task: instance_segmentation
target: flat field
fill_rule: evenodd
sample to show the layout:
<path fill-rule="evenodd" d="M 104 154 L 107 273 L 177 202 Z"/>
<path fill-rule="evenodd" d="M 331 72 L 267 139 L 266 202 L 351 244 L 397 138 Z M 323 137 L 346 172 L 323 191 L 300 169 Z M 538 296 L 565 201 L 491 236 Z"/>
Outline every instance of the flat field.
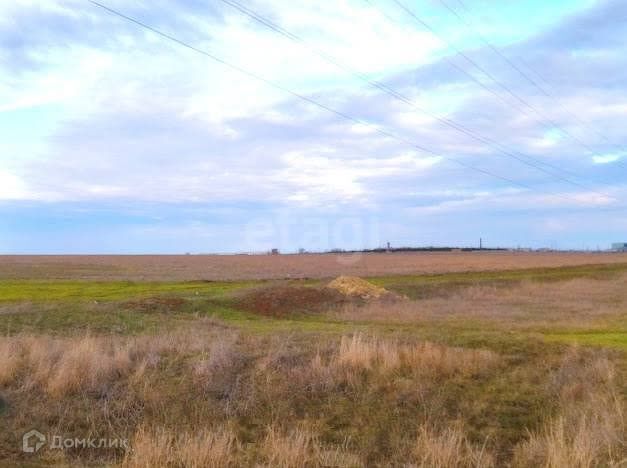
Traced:
<path fill-rule="evenodd" d="M 219 280 L 252 280 L 290 278 L 325 278 L 343 275 L 350 275 L 363 277 L 393 275 L 428 274 L 473 271 L 493 271 L 538 268 L 552 268 L 566 266 L 627 263 L 627 253 L 551 253 L 494 251 L 490 252 L 419 252 L 350 254 L 258 255 L 178 255 L 156 256 L 147 255 L 93 256 L 88 255 L 58 256 L 0 256 L 0 279 L 47 279 L 168 281 Z"/>
<path fill-rule="evenodd" d="M 627 466 L 627 256 L 608 254 L 454 253 L 369 254 L 360 256 L 308 255 L 270 256 L 0 257 L 0 466 L 256 466 L 558 467 Z M 367 277 L 369 285 L 353 280 L 355 291 L 328 288 L 329 279 L 341 274 Z M 22 435 L 33 428 L 46 436 L 44 445 L 32 453 L 23 451 Z"/>

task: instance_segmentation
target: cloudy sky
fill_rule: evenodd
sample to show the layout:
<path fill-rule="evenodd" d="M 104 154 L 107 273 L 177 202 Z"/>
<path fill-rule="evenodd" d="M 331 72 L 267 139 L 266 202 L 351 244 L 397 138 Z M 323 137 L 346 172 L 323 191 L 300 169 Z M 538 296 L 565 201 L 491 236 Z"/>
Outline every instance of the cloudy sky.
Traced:
<path fill-rule="evenodd" d="M 481 236 L 488 245 L 575 248 L 607 248 L 612 241 L 627 241 L 627 125 L 627 27 L 627 3 L 621 0 L 340 0 L 332 1 L 140 0 L 98 0 L 106 6 L 155 29 L 151 31 L 85 0 L 0 0 L 0 253 L 142 253 L 219 252 L 376 247 L 389 241 L 394 245 L 475 245 Z M 157 34 L 156 30 L 182 42 L 192 49 Z"/>

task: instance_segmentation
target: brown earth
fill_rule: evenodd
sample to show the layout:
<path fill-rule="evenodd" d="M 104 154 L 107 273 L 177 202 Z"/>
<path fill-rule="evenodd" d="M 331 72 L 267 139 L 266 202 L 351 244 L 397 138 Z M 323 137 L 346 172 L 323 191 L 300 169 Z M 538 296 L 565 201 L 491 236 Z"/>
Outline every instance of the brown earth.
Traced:
<path fill-rule="evenodd" d="M 293 314 L 322 312 L 349 302 L 348 298 L 338 291 L 328 288 L 298 286 L 279 285 L 248 290 L 236 302 L 237 307 L 261 315 L 276 317 L 285 317 Z"/>
<path fill-rule="evenodd" d="M 344 254 L 262 255 L 188 255 L 104 256 L 0 256 L 0 279 L 61 279 L 160 281 L 221 280 L 273 279 L 288 278 L 332 278 L 342 275 L 365 277 L 391 275 L 501 270 L 598 264 L 627 263 L 627 253 L 538 253 L 516 252 L 409 252 L 405 253 L 377 253 L 354 255 Z"/>

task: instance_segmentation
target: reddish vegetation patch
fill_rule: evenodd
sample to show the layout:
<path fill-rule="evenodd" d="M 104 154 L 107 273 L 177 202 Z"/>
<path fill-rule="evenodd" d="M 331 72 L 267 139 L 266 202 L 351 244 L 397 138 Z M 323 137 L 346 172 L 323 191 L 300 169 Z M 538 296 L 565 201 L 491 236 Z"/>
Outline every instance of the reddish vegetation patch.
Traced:
<path fill-rule="evenodd" d="M 327 288 L 322 288 L 298 286 L 289 286 L 281 285 L 255 289 L 244 294 L 236 303 L 239 308 L 262 315 L 276 317 L 284 317 L 292 314 L 320 312 L 350 302 L 345 296 L 334 290 Z"/>
<path fill-rule="evenodd" d="M 157 296 L 124 302 L 124 308 L 144 312 L 149 312 L 153 313 L 158 312 L 165 312 L 176 311 L 182 308 L 187 302 L 185 299 L 177 297 L 170 297 Z"/>

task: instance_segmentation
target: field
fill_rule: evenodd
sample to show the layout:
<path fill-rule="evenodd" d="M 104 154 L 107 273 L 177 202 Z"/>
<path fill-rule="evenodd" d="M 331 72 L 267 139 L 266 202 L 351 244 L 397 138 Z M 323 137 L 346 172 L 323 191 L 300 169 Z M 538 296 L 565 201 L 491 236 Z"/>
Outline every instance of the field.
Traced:
<path fill-rule="evenodd" d="M 0 256 L 0 465 L 12 466 L 238 466 L 577 467 L 627 466 L 627 287 L 627 256 L 616 254 L 461 253 L 463 252 L 349 255 L 73 257 Z M 46 443 L 34 453 L 23 452 L 22 435 L 33 428 L 46 435 Z M 354 277 L 328 282 L 341 274 L 368 279 L 367 284 Z M 70 442 L 55 448 L 53 440 Z"/>
<path fill-rule="evenodd" d="M 232 255 L 100 256 L 79 255 L 71 256 L 0 256 L 0 279 L 52 279 L 149 281 L 246 280 L 293 278 L 327 278 L 341 275 L 372 276 L 449 273 L 454 272 L 548 268 L 567 266 L 627 263 L 627 253 L 537 253 L 515 252 L 440 252 L 426 253 L 411 253 L 363 254 L 317 254 L 272 256 L 268 255 Z"/>

